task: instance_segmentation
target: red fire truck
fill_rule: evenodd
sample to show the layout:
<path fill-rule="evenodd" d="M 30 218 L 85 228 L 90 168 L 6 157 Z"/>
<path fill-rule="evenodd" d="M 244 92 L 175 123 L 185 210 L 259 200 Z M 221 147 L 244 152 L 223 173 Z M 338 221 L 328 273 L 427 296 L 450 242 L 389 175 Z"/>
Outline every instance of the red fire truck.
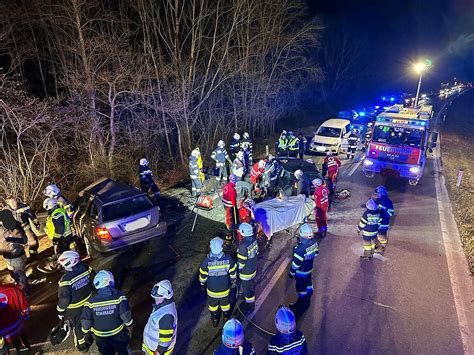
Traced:
<path fill-rule="evenodd" d="M 430 146 L 429 142 L 430 124 L 433 112 L 432 106 L 423 106 L 415 108 L 404 108 L 403 105 L 394 105 L 378 115 L 376 120 L 368 147 L 366 157 L 363 162 L 363 171 L 367 177 L 374 177 L 374 174 L 380 174 L 395 175 L 409 180 L 410 185 L 416 185 L 421 178 L 426 161 L 426 156 Z"/>

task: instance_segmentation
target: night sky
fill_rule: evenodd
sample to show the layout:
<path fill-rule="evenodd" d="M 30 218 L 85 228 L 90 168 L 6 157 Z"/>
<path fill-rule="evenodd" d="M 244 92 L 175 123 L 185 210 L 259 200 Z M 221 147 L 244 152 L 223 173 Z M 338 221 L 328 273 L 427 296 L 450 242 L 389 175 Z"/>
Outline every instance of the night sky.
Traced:
<path fill-rule="evenodd" d="M 364 38 L 367 43 L 367 51 L 364 60 L 371 73 L 368 86 L 379 91 L 400 90 L 414 91 L 417 79 L 410 66 L 412 62 L 425 57 L 432 59 L 433 65 L 424 82 L 425 89 L 438 89 L 440 81 L 448 81 L 455 76 L 462 80 L 474 80 L 474 0 L 419 0 L 415 1 L 399 0 L 307 0 L 311 13 L 321 17 L 328 31 L 333 26 L 345 24 L 357 37 Z"/>

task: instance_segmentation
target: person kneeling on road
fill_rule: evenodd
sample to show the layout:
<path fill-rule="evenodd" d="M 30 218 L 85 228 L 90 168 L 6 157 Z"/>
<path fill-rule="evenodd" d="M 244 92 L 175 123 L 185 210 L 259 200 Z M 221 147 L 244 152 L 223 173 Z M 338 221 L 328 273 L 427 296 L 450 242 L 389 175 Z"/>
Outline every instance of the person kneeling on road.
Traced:
<path fill-rule="evenodd" d="M 275 315 L 275 325 L 278 332 L 271 339 L 268 345 L 267 354 L 280 354 L 303 355 L 307 355 L 308 352 L 306 340 L 302 332 L 296 329 L 296 321 L 294 313 L 290 309 L 285 306 L 280 306 Z"/>
<path fill-rule="evenodd" d="M 222 309 L 224 322 L 228 320 L 231 314 L 230 295 L 230 289 L 236 285 L 236 270 L 237 266 L 232 258 L 223 252 L 223 246 L 224 242 L 220 237 L 215 237 L 210 242 L 210 252 L 201 265 L 199 272 L 199 280 L 202 288 L 207 291 L 208 299 L 208 306 L 211 316 L 211 320 L 214 327 L 218 326 L 220 319 Z"/>
<path fill-rule="evenodd" d="M 93 285 L 97 289 L 84 305 L 81 320 L 82 331 L 85 335 L 92 331 L 100 353 L 104 355 L 113 354 L 124 355 L 128 355 L 130 351 L 129 345 L 132 332 L 133 319 L 127 298 L 124 294 L 114 288 L 114 278 L 112 273 L 101 269 L 94 278 Z"/>
<path fill-rule="evenodd" d="M 87 266 L 80 261 L 79 254 L 75 251 L 65 251 L 60 256 L 58 260 L 59 264 L 64 268 L 65 273 L 59 281 L 57 310 L 59 319 L 69 321 L 74 333 L 74 343 L 76 348 L 82 352 L 87 352 L 91 344 L 85 338 L 81 328 L 81 317 L 84 305 L 91 295 L 93 290 L 92 281 L 94 274 L 95 274 L 91 267 Z"/>
<path fill-rule="evenodd" d="M 293 258 L 289 274 L 289 278 L 295 278 L 296 284 L 296 290 L 298 294 L 297 302 L 290 306 L 294 311 L 300 313 L 305 311 L 310 306 L 310 299 L 313 293 L 312 276 L 314 258 L 319 254 L 319 247 L 317 241 L 313 238 L 314 234 L 312 227 L 308 224 L 303 224 L 299 230 L 299 242 L 293 249 Z"/>
<path fill-rule="evenodd" d="M 377 241 L 377 236 L 380 224 L 382 220 L 380 211 L 378 208 L 377 204 L 373 199 L 369 199 L 366 204 L 366 210 L 363 214 L 360 220 L 358 227 L 357 233 L 362 234 L 363 242 L 364 254 L 360 257 L 366 260 L 371 260 L 373 256 L 376 247 Z"/>
<path fill-rule="evenodd" d="M 143 335 L 142 351 L 148 355 L 159 354 L 172 355 L 176 343 L 177 331 L 177 313 L 175 301 L 173 297 L 174 293 L 171 284 L 169 280 L 162 280 L 153 286 L 150 297 L 154 298 L 155 303 L 144 330 Z"/>
<path fill-rule="evenodd" d="M 245 300 L 240 306 L 241 310 L 244 314 L 254 310 L 255 306 L 255 294 L 254 279 L 256 275 L 257 264 L 258 246 L 256 239 L 254 237 L 253 227 L 247 223 L 242 223 L 239 227 L 240 234 L 242 235 L 243 239 L 239 244 L 237 254 L 240 283 L 244 294 Z"/>
<path fill-rule="evenodd" d="M 237 320 L 232 318 L 226 322 L 223 328 L 222 335 L 222 343 L 213 353 L 213 355 L 254 355 L 255 351 L 254 347 L 249 342 L 245 341 L 243 325 Z"/>

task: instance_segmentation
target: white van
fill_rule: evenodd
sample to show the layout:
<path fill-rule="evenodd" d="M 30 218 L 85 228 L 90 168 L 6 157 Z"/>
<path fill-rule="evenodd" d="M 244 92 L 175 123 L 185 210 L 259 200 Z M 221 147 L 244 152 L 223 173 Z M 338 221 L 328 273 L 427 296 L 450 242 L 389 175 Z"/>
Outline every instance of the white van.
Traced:
<path fill-rule="evenodd" d="M 350 132 L 351 128 L 350 120 L 334 118 L 326 121 L 319 127 L 311 141 L 309 147 L 309 151 L 315 153 L 326 153 L 328 150 L 335 154 L 347 151 L 347 144 L 343 144 L 343 139 L 345 142 L 347 136 Z"/>

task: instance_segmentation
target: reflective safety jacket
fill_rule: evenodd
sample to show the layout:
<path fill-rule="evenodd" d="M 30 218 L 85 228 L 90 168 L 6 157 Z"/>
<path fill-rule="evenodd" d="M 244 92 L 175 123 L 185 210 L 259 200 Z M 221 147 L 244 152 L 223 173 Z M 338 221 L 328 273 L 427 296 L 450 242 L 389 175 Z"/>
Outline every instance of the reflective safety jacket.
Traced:
<path fill-rule="evenodd" d="M 61 195 L 54 196 L 54 198 L 58 201 L 58 205 L 64 209 L 65 210 L 68 217 L 70 220 L 72 217 L 74 212 L 73 210 L 73 206 L 66 198 Z"/>
<path fill-rule="evenodd" d="M 277 142 L 277 149 L 282 150 L 286 150 L 288 147 L 288 138 L 285 136 L 280 136 L 280 137 Z"/>
<path fill-rule="evenodd" d="M 223 204 L 226 208 L 230 208 L 236 206 L 237 204 L 237 193 L 235 187 L 235 183 L 231 182 L 226 183 L 223 188 L 222 200 Z"/>
<path fill-rule="evenodd" d="M 317 187 L 314 193 L 314 200 L 316 204 L 316 208 L 317 207 L 327 211 L 329 204 L 328 196 L 329 198 L 329 191 L 325 185 L 320 185 L 322 186 Z"/>
<path fill-rule="evenodd" d="M 93 269 L 80 262 L 72 267 L 72 271 L 66 271 L 59 281 L 58 294 L 58 301 L 57 310 L 60 315 L 68 309 L 75 309 L 82 308 L 91 295 L 93 290 L 92 281 L 94 274 Z"/>
<path fill-rule="evenodd" d="M 169 351 L 172 351 L 176 343 L 177 333 L 177 313 L 174 299 L 167 300 L 165 299 L 160 305 L 154 305 L 144 330 L 143 337 L 142 350 L 145 354 L 152 355 L 157 353 L 161 354 L 165 354 Z"/>
<path fill-rule="evenodd" d="M 325 165 L 325 169 L 322 170 L 327 173 L 328 177 L 331 178 L 337 175 L 339 168 L 341 165 L 341 163 L 339 159 L 335 157 L 331 156 L 326 156 L 328 157 L 325 157 L 323 165 Z"/>
<path fill-rule="evenodd" d="M 347 139 L 349 148 L 357 148 L 358 143 L 360 138 L 358 134 L 357 133 L 353 133 L 351 132 Z"/>
<path fill-rule="evenodd" d="M 233 138 L 230 143 L 229 146 L 230 152 L 233 154 L 237 154 L 240 149 L 240 140 L 237 140 Z"/>
<path fill-rule="evenodd" d="M 244 340 L 244 342 L 241 347 L 235 348 L 229 348 L 223 344 L 220 345 L 213 353 L 213 355 L 252 355 L 256 354 L 255 350 L 252 344 Z"/>
<path fill-rule="evenodd" d="M 276 159 L 272 159 L 272 160 L 266 163 L 264 170 L 265 180 L 265 184 L 272 186 L 277 180 L 280 175 L 280 174 L 283 169 L 282 165 Z"/>
<path fill-rule="evenodd" d="M 299 242 L 293 249 L 293 258 L 290 270 L 290 274 L 296 277 L 308 277 L 311 275 L 313 268 L 313 262 L 314 258 L 318 255 L 319 251 L 319 247 L 317 242 L 314 238 L 308 239 L 304 238 L 300 238 Z"/>
<path fill-rule="evenodd" d="M 259 182 L 262 175 L 263 175 L 264 169 L 259 167 L 259 163 L 257 161 L 252 167 L 250 175 L 250 179 L 251 183 L 255 185 Z"/>
<path fill-rule="evenodd" d="M 392 201 L 386 196 L 381 196 L 381 198 L 375 200 L 381 213 L 381 219 L 382 219 L 379 226 L 379 230 L 388 230 L 391 216 L 393 216 L 394 212 L 394 209 Z"/>
<path fill-rule="evenodd" d="M 131 312 L 127 298 L 123 293 L 109 286 L 100 289 L 93 293 L 84 305 L 81 319 L 82 333 L 87 334 L 90 330 L 96 337 L 109 337 L 120 333 L 124 328 L 132 325 L 133 321 Z"/>
<path fill-rule="evenodd" d="M 19 285 L 9 284 L 0 284 L 0 336 L 8 340 L 14 339 L 21 334 L 23 327 L 24 320 L 27 319 L 30 311 L 28 300 L 22 291 Z"/>
<path fill-rule="evenodd" d="M 193 179 L 198 179 L 200 176 L 200 171 L 197 158 L 193 156 L 190 156 L 189 161 L 189 170 L 190 178 Z"/>
<path fill-rule="evenodd" d="M 68 236 L 72 233 L 70 224 L 70 220 L 64 208 L 59 207 L 48 213 L 48 216 L 46 222 L 45 231 L 49 239 L 59 238 Z"/>
<path fill-rule="evenodd" d="M 232 258 L 224 253 L 217 255 L 210 253 L 208 255 L 201 265 L 200 270 L 199 280 L 202 285 L 207 284 L 207 295 L 213 298 L 223 298 L 229 296 L 230 292 L 231 281 L 236 279 L 236 268 L 237 266 Z"/>
<path fill-rule="evenodd" d="M 216 161 L 216 167 L 224 167 L 226 163 L 226 161 L 229 161 L 230 163 L 230 158 L 225 148 L 218 147 L 218 148 L 214 150 L 211 154 L 211 158 Z"/>
<path fill-rule="evenodd" d="M 308 353 L 307 345 L 306 340 L 302 332 L 298 330 L 290 334 L 283 334 L 279 332 L 276 335 L 272 337 L 268 345 L 267 354 L 271 354 L 302 355 L 307 355 Z"/>
<path fill-rule="evenodd" d="M 240 280 L 252 280 L 256 275 L 257 264 L 258 246 L 256 239 L 253 237 L 244 237 L 242 241 L 239 244 L 237 252 L 237 257 L 239 273 Z"/>
<path fill-rule="evenodd" d="M 300 145 L 298 137 L 293 137 L 289 140 L 288 145 L 288 150 L 291 152 L 299 152 L 299 145 Z"/>
<path fill-rule="evenodd" d="M 245 138 L 240 141 L 240 148 L 245 152 L 249 152 L 247 153 L 251 156 L 252 155 L 253 145 L 250 139 L 245 139 Z"/>
<path fill-rule="evenodd" d="M 358 228 L 361 232 L 363 237 L 371 239 L 376 237 L 378 233 L 379 225 L 382 222 L 381 213 L 379 210 L 367 210 L 363 214 L 361 218 L 359 223 Z"/>

